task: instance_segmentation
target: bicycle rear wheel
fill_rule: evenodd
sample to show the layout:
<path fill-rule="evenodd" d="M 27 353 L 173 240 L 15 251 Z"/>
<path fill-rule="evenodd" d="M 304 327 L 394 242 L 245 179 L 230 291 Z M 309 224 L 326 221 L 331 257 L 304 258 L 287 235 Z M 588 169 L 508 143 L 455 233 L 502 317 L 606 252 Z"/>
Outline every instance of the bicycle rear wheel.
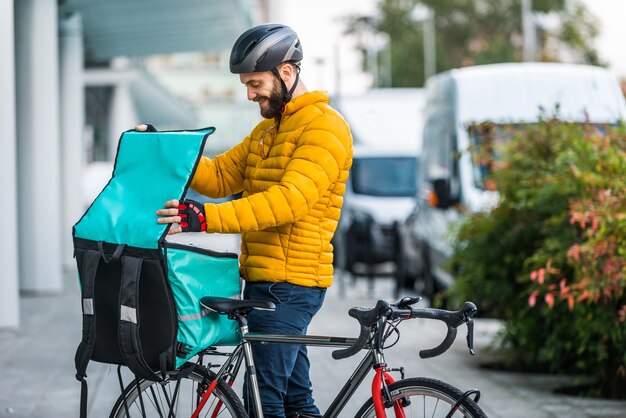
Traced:
<path fill-rule="evenodd" d="M 460 390 L 444 382 L 438 380 L 425 378 L 408 378 L 389 385 L 389 391 L 394 402 L 400 402 L 403 406 L 405 417 L 427 417 L 431 418 L 446 417 L 463 394 Z M 451 417 L 486 418 L 485 414 L 473 400 L 466 398 Z M 375 418 L 376 415 L 371 397 L 354 416 L 358 418 Z M 388 416 L 393 417 L 393 408 L 387 410 Z"/>
<path fill-rule="evenodd" d="M 169 381 L 165 384 L 141 379 L 139 383 L 139 391 L 136 381 L 131 382 L 124 390 L 116 402 L 110 414 L 110 418 L 150 417 L 191 417 L 199 401 L 201 396 L 215 379 L 215 374 L 200 365 L 191 365 L 191 372 L 175 371 L 168 373 Z M 215 388 L 204 406 L 200 415 L 202 417 L 220 417 L 249 418 L 241 401 L 229 386 L 220 381 Z"/>

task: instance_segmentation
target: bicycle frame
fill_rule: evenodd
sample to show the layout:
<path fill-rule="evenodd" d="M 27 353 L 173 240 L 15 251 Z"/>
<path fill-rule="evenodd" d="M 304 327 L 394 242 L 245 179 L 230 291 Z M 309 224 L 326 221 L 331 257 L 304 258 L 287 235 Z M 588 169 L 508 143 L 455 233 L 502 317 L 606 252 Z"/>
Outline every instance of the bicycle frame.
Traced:
<path fill-rule="evenodd" d="M 246 327 L 242 327 L 242 341 L 228 356 L 228 360 L 223 364 L 218 372 L 215 380 L 204 394 L 191 418 L 197 418 L 211 393 L 219 380 L 224 379 L 229 386 L 233 384 L 241 365 L 243 356 L 246 365 L 246 369 L 253 372 L 248 373 L 249 385 L 252 394 L 253 406 L 258 418 L 263 418 L 260 396 L 255 373 L 251 345 L 253 343 L 294 344 L 323 347 L 349 347 L 355 343 L 356 338 L 329 336 L 307 335 L 266 334 L 248 333 Z M 386 418 L 385 407 L 382 393 L 386 391 L 386 387 L 393 382 L 393 378 L 388 374 L 382 353 L 370 346 L 366 354 L 323 415 L 323 418 L 337 418 L 372 368 L 375 372 L 372 383 L 372 392 L 377 418 Z M 398 401 L 394 406 L 395 418 L 405 418 L 402 406 Z M 220 409 L 218 404 L 216 412 Z"/>
<path fill-rule="evenodd" d="M 410 403 L 403 396 L 393 401 L 389 388 L 394 381 L 388 372 L 396 370 L 387 368 L 383 353 L 385 342 L 392 332 L 397 332 L 396 324 L 409 318 L 421 318 L 442 320 L 447 326 L 447 333 L 443 341 L 436 347 L 418 352 L 421 358 L 428 358 L 438 356 L 448 350 L 456 338 L 457 328 L 464 323 L 468 326 L 467 340 L 470 353 L 474 355 L 473 344 L 473 317 L 477 311 L 475 304 L 466 300 L 461 309 L 454 311 L 435 309 L 416 309 L 409 307 L 422 299 L 417 297 L 405 297 L 395 305 L 380 299 L 374 308 L 352 308 L 348 313 L 359 322 L 361 329 L 358 338 L 328 336 L 269 334 L 249 333 L 247 320 L 245 316 L 250 309 L 272 309 L 274 304 L 258 301 L 239 303 L 219 298 L 215 299 L 206 296 L 203 304 L 208 308 L 227 315 L 238 323 L 242 341 L 231 353 L 221 353 L 215 349 L 207 351 L 203 354 L 228 356 L 227 361 L 222 366 L 207 391 L 203 394 L 191 418 L 196 418 L 219 381 L 232 385 L 242 365 L 242 356 L 245 361 L 252 406 L 258 418 L 263 418 L 262 408 L 251 345 L 252 343 L 291 344 L 310 346 L 337 347 L 347 347 L 333 352 L 333 357 L 339 359 L 351 356 L 364 348 L 368 351 L 324 414 L 322 418 L 336 418 L 346 405 L 365 378 L 370 368 L 375 371 L 371 387 L 372 399 L 376 418 L 386 418 L 386 409 L 393 407 L 396 418 L 405 418 L 404 408 Z M 467 391 L 454 405 L 448 416 L 452 416 L 460 404 L 473 391 Z M 219 401 L 214 417 L 222 405 Z M 403 378 L 403 369 L 399 368 Z"/>

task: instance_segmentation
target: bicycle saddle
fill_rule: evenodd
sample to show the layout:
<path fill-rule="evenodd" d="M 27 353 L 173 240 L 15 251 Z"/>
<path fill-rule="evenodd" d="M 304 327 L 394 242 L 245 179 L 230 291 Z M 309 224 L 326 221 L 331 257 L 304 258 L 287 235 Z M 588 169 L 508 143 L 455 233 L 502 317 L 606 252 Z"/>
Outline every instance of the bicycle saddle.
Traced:
<path fill-rule="evenodd" d="M 220 297 L 205 296 L 200 299 L 200 303 L 203 307 L 221 314 L 238 311 L 241 313 L 246 313 L 253 309 L 270 310 L 274 310 L 275 306 L 273 302 L 261 300 L 242 300 Z"/>

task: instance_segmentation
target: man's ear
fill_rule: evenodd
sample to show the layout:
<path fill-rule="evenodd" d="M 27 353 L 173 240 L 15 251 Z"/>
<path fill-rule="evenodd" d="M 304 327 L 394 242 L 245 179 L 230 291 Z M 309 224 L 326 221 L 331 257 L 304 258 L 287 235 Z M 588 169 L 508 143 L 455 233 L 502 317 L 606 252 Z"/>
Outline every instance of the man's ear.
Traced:
<path fill-rule="evenodd" d="M 285 82 L 287 81 L 293 76 L 294 70 L 293 66 L 289 63 L 283 63 L 280 67 L 279 65 L 278 71 L 281 77 Z"/>

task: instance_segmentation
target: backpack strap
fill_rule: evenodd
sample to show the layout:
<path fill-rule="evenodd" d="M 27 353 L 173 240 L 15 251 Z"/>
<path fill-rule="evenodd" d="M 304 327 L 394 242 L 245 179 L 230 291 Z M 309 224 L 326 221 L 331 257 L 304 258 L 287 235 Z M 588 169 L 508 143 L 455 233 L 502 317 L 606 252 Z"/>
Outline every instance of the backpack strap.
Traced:
<path fill-rule="evenodd" d="M 139 298 L 139 284 L 143 260 L 142 258 L 127 256 L 122 257 L 122 272 L 120 292 L 120 318 L 118 331 L 120 352 L 125 363 L 134 374 L 139 377 L 154 381 L 162 381 L 161 377 L 154 372 L 144 359 L 139 334 L 139 319 L 137 313 L 137 309 Z"/>
<path fill-rule="evenodd" d="M 95 291 L 95 280 L 100 261 L 103 260 L 107 263 L 119 259 L 125 245 L 119 245 L 111 256 L 105 256 L 102 242 L 98 242 L 98 250 L 87 250 L 83 259 L 81 279 L 82 289 L 82 304 L 83 320 L 82 339 L 77 349 L 75 356 L 76 378 L 81 384 L 80 416 L 83 418 L 87 416 L 87 407 L 88 391 L 86 379 L 86 370 L 94 349 L 96 333 L 96 321 L 94 301 Z"/>
<path fill-rule="evenodd" d="M 76 378 L 81 384 L 80 417 L 85 418 L 87 415 L 87 402 L 88 392 L 86 378 L 86 370 L 93 351 L 95 340 L 95 320 L 94 297 L 95 279 L 98 267 L 101 257 L 101 252 L 94 250 L 88 250 L 85 254 L 82 267 L 81 281 L 82 285 L 82 308 L 83 316 L 82 339 L 77 349 L 75 356 Z"/>
<path fill-rule="evenodd" d="M 75 363 L 77 372 L 76 377 L 79 381 L 86 376 L 86 369 L 93 350 L 95 337 L 95 320 L 94 299 L 95 277 L 101 257 L 101 252 L 94 250 L 88 250 L 85 254 L 82 267 L 81 281 L 82 287 L 82 306 L 83 318 L 82 339 L 78 347 L 75 357 Z"/>

